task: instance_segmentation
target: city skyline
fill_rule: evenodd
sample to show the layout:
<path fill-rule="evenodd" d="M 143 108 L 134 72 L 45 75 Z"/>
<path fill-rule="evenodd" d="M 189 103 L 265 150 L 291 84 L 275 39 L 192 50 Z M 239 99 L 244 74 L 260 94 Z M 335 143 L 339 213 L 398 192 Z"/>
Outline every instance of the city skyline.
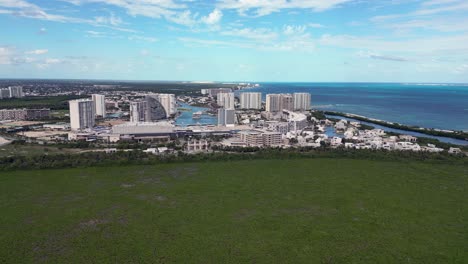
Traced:
<path fill-rule="evenodd" d="M 2 26 L 0 32 L 4 37 L 0 42 L 0 78 L 103 79 L 131 80 L 237 81 L 270 82 L 443 82 L 468 83 L 468 18 L 464 14 L 468 9 L 468 3 L 461 0 L 366 1 L 344 0 L 325 1 L 283 0 L 248 1 L 230 0 L 209 1 L 183 0 L 148 1 L 108 0 L 56 0 L 52 1 L 0 0 L 0 24 L 9 26 Z"/>

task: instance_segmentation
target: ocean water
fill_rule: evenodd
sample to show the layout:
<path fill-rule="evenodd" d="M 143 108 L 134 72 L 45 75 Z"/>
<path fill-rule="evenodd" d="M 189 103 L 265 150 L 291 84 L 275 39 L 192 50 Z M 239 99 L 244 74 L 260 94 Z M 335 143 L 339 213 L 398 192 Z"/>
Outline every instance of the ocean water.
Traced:
<path fill-rule="evenodd" d="M 264 100 L 267 93 L 283 93 L 308 92 L 312 94 L 312 108 L 317 109 L 351 113 L 393 122 L 430 128 L 461 130 L 468 131 L 468 84 L 426 84 L 384 83 L 260 83 L 260 87 L 243 91 L 261 92 Z"/>

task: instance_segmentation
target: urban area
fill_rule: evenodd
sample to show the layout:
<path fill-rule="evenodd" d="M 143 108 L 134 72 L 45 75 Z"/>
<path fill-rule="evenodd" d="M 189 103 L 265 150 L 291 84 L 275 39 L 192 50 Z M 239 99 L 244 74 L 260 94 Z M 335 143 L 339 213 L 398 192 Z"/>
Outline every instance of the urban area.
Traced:
<path fill-rule="evenodd" d="M 330 117 L 317 110 L 313 110 L 311 93 L 267 94 L 263 97 L 261 92 L 248 92 L 249 88 L 258 88 L 259 84 L 241 83 L 234 88 L 202 88 L 190 94 L 155 93 L 146 91 L 120 91 L 111 86 L 100 85 L 99 94 L 89 90 L 72 91 L 31 89 L 25 92 L 22 86 L 11 86 L 0 89 L 0 99 L 5 100 L 46 95 L 50 97 L 74 94 L 81 98 L 68 101 L 68 110 L 61 110 L 58 118 L 55 111 L 45 108 L 0 109 L 0 126 L 4 136 L 0 145 L 7 144 L 14 140 L 21 140 L 27 143 L 44 145 L 86 142 L 95 146 L 91 151 L 102 151 L 111 153 L 118 151 L 117 145 L 123 142 L 141 143 L 148 147 L 142 150 L 148 153 L 165 154 L 181 151 L 188 153 L 216 151 L 226 151 L 242 148 L 292 148 L 297 147 L 328 148 L 377 149 L 389 150 L 439 152 L 447 151 L 454 154 L 463 153 L 461 149 L 456 147 L 444 148 L 431 143 L 423 144 L 418 143 L 418 138 L 410 135 L 390 133 L 356 121 Z"/>

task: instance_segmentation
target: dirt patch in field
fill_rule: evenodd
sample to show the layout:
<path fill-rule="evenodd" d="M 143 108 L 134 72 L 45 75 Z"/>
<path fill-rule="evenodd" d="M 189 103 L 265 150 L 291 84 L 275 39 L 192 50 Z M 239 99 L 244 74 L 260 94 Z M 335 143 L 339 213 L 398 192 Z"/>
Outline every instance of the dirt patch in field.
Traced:
<path fill-rule="evenodd" d="M 130 188 L 136 186 L 133 184 L 121 184 L 121 187 L 124 188 Z"/>

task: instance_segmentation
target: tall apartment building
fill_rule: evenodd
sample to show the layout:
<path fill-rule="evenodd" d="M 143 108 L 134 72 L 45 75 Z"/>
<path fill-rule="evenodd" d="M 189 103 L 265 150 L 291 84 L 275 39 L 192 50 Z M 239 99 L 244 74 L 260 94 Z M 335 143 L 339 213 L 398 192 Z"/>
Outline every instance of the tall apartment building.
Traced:
<path fill-rule="evenodd" d="M 233 109 L 228 109 L 220 108 L 222 109 L 218 109 L 218 125 L 221 126 L 234 126 L 235 124 L 236 119 L 235 110 Z"/>
<path fill-rule="evenodd" d="M 152 122 L 167 118 L 169 115 L 166 111 L 166 109 L 160 101 L 159 102 L 160 97 L 157 95 L 147 95 L 145 98 L 146 103 L 145 116 L 145 122 Z"/>
<path fill-rule="evenodd" d="M 135 102 L 131 102 L 130 105 L 130 122 L 145 122 L 146 110 L 147 106 L 147 102 L 145 101 L 137 101 Z"/>
<path fill-rule="evenodd" d="M 0 99 L 13 98 L 19 98 L 24 97 L 23 91 L 23 87 L 19 86 L 11 86 L 7 88 L 1 88 L 0 91 Z"/>
<path fill-rule="evenodd" d="M 243 109 L 261 109 L 261 102 L 262 104 L 261 97 L 261 93 L 259 92 L 243 92 L 245 93 L 240 93 L 240 108 Z"/>
<path fill-rule="evenodd" d="M 311 94 L 309 93 L 295 93 L 293 94 L 294 100 L 294 110 L 297 111 L 303 111 L 310 110 L 311 106 Z"/>
<path fill-rule="evenodd" d="M 213 89 L 208 89 L 208 96 L 213 97 L 217 97 L 218 93 L 224 92 L 228 93 L 233 91 L 232 90 L 231 88 L 215 88 Z"/>
<path fill-rule="evenodd" d="M 19 86 L 11 86 L 8 88 L 10 92 L 10 97 L 13 98 L 19 98 L 24 97 L 23 91 L 23 87 Z"/>
<path fill-rule="evenodd" d="M 95 109 L 93 100 L 89 99 L 79 99 L 75 100 L 69 101 L 70 115 L 70 124 L 72 130 L 81 130 L 94 127 L 95 123 Z"/>
<path fill-rule="evenodd" d="M 222 107 L 226 109 L 234 109 L 234 93 L 230 92 L 222 92 L 217 94 L 217 104 Z"/>
<path fill-rule="evenodd" d="M 104 95 L 96 94 L 92 94 L 92 99 L 94 104 L 95 110 L 95 115 L 98 116 L 105 118 L 106 116 L 106 108 L 105 97 Z"/>
<path fill-rule="evenodd" d="M 269 112 L 279 112 L 284 110 L 288 110 L 292 111 L 294 107 L 294 100 L 292 95 L 290 94 L 267 94 L 266 99 L 266 111 Z"/>
<path fill-rule="evenodd" d="M 176 98 L 174 94 L 153 94 L 155 95 L 150 95 L 156 98 L 161 104 L 164 108 L 166 112 L 167 116 L 169 116 L 175 114 L 177 110 L 177 105 Z"/>

